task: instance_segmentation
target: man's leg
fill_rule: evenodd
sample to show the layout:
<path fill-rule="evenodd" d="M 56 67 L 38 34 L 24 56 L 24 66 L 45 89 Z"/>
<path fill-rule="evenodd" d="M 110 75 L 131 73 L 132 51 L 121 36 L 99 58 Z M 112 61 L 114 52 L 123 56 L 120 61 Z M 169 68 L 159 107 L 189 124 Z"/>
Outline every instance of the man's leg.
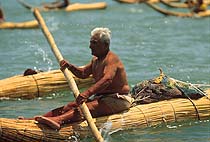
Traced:
<path fill-rule="evenodd" d="M 47 125 L 53 129 L 60 129 L 61 125 L 64 124 L 71 123 L 79 121 L 84 120 L 84 119 L 81 114 L 81 110 L 80 112 L 79 108 L 74 108 L 76 109 L 72 109 L 60 115 L 51 117 L 41 116 L 39 116 L 35 117 L 35 120 L 42 124 L 46 124 Z"/>
<path fill-rule="evenodd" d="M 71 102 L 66 105 L 59 108 L 53 109 L 55 110 L 50 111 L 43 115 L 45 117 L 52 117 L 59 116 L 72 109 L 76 107 L 77 107 L 77 106 L 76 102 Z"/>
<path fill-rule="evenodd" d="M 57 108 L 48 112 L 41 116 L 48 117 L 52 117 L 59 116 L 70 110 L 76 108 L 74 107 L 78 107 L 77 106 L 76 102 L 71 102 L 66 105 L 59 108 Z M 22 116 L 19 116 L 18 119 L 23 120 L 34 120 L 34 117 L 30 118 L 26 118 Z M 35 118 L 37 117 L 36 115 Z"/>

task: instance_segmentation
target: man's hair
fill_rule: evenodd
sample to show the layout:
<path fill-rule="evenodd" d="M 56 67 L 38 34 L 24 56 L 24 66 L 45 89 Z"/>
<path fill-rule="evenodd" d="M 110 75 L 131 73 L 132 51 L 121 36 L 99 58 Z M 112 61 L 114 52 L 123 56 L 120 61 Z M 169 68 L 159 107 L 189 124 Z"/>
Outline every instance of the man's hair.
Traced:
<path fill-rule="evenodd" d="M 111 32 L 108 28 L 98 27 L 100 28 L 96 28 L 91 31 L 91 37 L 97 34 L 99 34 L 100 40 L 105 43 L 109 45 L 110 44 L 111 36 Z"/>

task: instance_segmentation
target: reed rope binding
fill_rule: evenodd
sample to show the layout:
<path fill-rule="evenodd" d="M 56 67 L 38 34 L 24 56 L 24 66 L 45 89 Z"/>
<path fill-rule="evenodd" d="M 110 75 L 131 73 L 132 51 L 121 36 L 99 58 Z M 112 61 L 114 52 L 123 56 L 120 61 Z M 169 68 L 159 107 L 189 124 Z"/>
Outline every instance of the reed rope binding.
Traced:
<path fill-rule="evenodd" d="M 165 119 L 165 115 L 162 109 L 161 110 L 161 106 L 158 104 L 157 103 L 158 109 L 159 107 L 161 114 L 162 112 L 162 119 L 164 123 L 167 123 L 167 120 Z"/>
<path fill-rule="evenodd" d="M 172 103 L 168 100 L 166 100 L 171 106 L 173 110 L 174 114 L 174 122 L 177 122 L 176 112 L 174 107 Z"/>
<path fill-rule="evenodd" d="M 150 126 L 149 123 L 149 122 L 145 114 L 143 111 L 141 111 L 143 110 L 138 107 L 136 107 L 143 115 L 148 127 Z"/>
<path fill-rule="evenodd" d="M 40 97 L 40 93 L 38 83 L 35 77 L 32 75 L 33 80 L 34 79 L 36 86 L 37 90 L 36 97 Z"/>

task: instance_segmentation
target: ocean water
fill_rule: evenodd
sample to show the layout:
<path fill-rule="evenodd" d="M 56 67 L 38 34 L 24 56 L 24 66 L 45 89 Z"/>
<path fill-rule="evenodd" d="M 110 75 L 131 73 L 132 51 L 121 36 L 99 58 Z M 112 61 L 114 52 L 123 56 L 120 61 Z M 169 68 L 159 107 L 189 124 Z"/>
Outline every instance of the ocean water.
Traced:
<path fill-rule="evenodd" d="M 111 50 L 118 54 L 125 66 L 127 73 L 129 84 L 132 86 L 140 81 L 152 78 L 160 74 L 158 68 L 162 68 L 167 75 L 177 79 L 193 83 L 204 84 L 210 84 L 210 18 L 190 18 L 166 17 L 158 13 L 144 4 L 121 4 L 111 0 L 105 0 L 108 4 L 107 9 L 103 10 L 68 12 L 61 11 L 57 12 L 46 12 L 42 14 L 50 31 L 53 35 L 54 39 L 64 58 L 68 59 L 72 63 L 79 66 L 88 63 L 91 57 L 89 46 L 90 31 L 96 27 L 107 27 L 111 29 L 112 33 Z M 24 30 L 18 29 L 16 30 L 0 30 L 0 79 L 2 79 L 23 73 L 26 68 L 38 69 L 45 71 L 57 69 L 59 68 L 58 64 L 41 30 L 39 29 L 32 29 Z M 210 142 L 210 123 L 208 119 L 203 121 L 192 121 L 176 124 L 164 125 L 143 129 L 126 130 L 115 132 L 108 132 L 103 135 L 107 142 L 115 142 L 119 141 L 132 142 L 166 142 L 170 141 L 183 142 L 198 142 Z M 51 109 L 61 106 L 74 99 L 71 93 L 67 92 L 60 92 L 56 94 L 51 94 L 47 97 L 30 100 L 0 100 L 0 117 L 9 118 L 16 118 L 19 116 L 31 117 L 35 115 L 39 115 L 44 113 Z M 33 14 L 28 10 L 24 8 L 15 0 L 0 0 L 2 6 L 5 12 L 7 21 L 18 22 L 32 20 L 34 19 Z M 40 0 L 32 1 L 24 0 L 36 6 L 44 0 Z M 89 0 L 85 2 L 96 2 L 96 0 Z M 92 141 L 91 137 L 90 140 L 80 140 L 83 141 Z"/>

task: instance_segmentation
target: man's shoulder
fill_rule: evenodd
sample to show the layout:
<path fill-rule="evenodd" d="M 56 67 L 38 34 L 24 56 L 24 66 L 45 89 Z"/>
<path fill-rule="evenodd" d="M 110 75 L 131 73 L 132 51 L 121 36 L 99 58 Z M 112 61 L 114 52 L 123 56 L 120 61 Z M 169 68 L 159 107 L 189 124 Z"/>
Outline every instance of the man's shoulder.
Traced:
<path fill-rule="evenodd" d="M 113 52 L 110 52 L 110 55 L 112 59 L 115 59 L 120 60 L 119 56 Z"/>
<path fill-rule="evenodd" d="M 106 60 L 107 61 L 110 63 L 117 63 L 121 62 L 121 61 L 118 55 L 113 52 L 110 52 Z"/>
<path fill-rule="evenodd" d="M 111 51 L 110 51 L 108 55 L 113 58 L 119 58 L 118 55 Z"/>

